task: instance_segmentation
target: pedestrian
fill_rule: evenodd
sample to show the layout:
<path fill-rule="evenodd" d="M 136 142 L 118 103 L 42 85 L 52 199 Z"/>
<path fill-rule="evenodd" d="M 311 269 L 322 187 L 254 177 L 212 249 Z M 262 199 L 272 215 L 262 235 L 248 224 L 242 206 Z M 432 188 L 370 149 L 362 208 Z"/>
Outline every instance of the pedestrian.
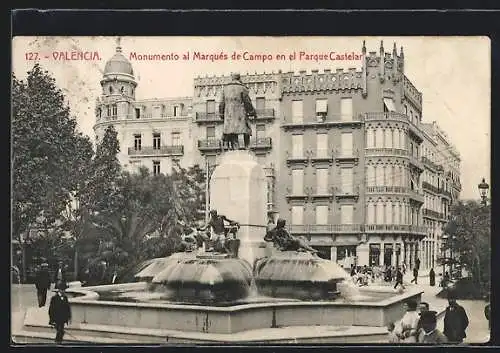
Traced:
<path fill-rule="evenodd" d="M 48 269 L 48 264 L 44 262 L 41 265 L 41 267 L 37 273 L 36 276 L 35 284 L 37 292 L 38 304 L 39 307 L 44 307 L 46 303 L 47 293 L 48 289 L 50 289 L 51 284 L 50 275 Z"/>
<path fill-rule="evenodd" d="M 420 268 L 420 260 L 421 259 L 417 258 L 416 257 L 415 266 L 417 269 L 418 271 Z"/>
<path fill-rule="evenodd" d="M 62 343 L 63 338 L 65 333 L 64 330 L 64 326 L 70 323 L 71 319 L 71 310 L 69 302 L 67 297 L 65 293 L 66 285 L 61 282 L 55 288 L 56 293 L 51 299 L 49 310 L 49 325 L 54 326 L 56 330 L 56 334 L 55 341 L 58 344 Z"/>
<path fill-rule="evenodd" d="M 398 323 L 395 328 L 394 332 L 403 343 L 416 343 L 417 339 L 417 328 L 420 317 L 417 311 L 417 302 L 412 299 L 408 299 L 405 304 L 406 308 L 406 312 L 403 317 Z"/>
<path fill-rule="evenodd" d="M 430 286 L 435 286 L 435 272 L 433 268 L 432 267 L 429 273 L 429 282 Z"/>
<path fill-rule="evenodd" d="M 405 262 L 403 262 L 402 266 L 402 270 L 403 274 L 406 274 L 407 266 Z"/>
<path fill-rule="evenodd" d="M 448 272 L 445 272 L 443 276 L 442 283 L 442 287 L 445 288 L 446 288 L 450 280 L 450 277 Z"/>
<path fill-rule="evenodd" d="M 450 291 L 448 294 L 448 300 L 449 306 L 446 308 L 444 320 L 444 328 L 443 333 L 447 338 L 449 342 L 457 344 L 462 343 L 464 338 L 467 336 L 465 332 L 468 326 L 469 322 L 465 309 L 456 302 L 456 298 L 455 293 Z"/>
<path fill-rule="evenodd" d="M 443 344 L 448 342 L 447 338 L 441 331 L 437 329 L 437 316 L 435 311 L 426 311 L 421 313 L 420 321 L 422 329 L 420 331 L 418 338 L 418 343 L 429 344 Z"/>
<path fill-rule="evenodd" d="M 422 313 L 429 311 L 430 308 L 429 303 L 425 302 L 420 302 L 418 306 L 419 315 L 420 317 L 417 327 L 417 338 L 422 328 L 421 321 L 422 321 L 421 316 L 422 318 Z"/>
<path fill-rule="evenodd" d="M 419 284 L 417 283 L 418 275 L 418 271 L 417 267 L 414 267 L 413 272 L 413 280 L 412 278 L 411 283 Z"/>
<path fill-rule="evenodd" d="M 58 263 L 58 267 L 55 273 L 54 282 L 56 285 L 60 284 L 64 286 L 68 285 L 67 284 L 66 273 L 63 261 L 59 261 Z"/>
<path fill-rule="evenodd" d="M 398 289 L 397 288 L 399 284 L 402 288 L 404 288 L 403 283 L 403 274 L 400 268 L 398 266 L 396 274 L 396 282 L 394 286 L 394 289 Z"/>
<path fill-rule="evenodd" d="M 356 269 L 354 265 L 355 264 L 351 264 L 350 276 L 353 277 L 356 275 Z"/>

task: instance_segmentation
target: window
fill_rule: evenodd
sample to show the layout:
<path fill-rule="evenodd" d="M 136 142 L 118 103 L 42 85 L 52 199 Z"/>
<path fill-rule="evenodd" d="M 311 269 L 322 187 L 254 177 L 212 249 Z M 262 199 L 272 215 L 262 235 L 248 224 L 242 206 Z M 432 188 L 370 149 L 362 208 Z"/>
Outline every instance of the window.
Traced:
<path fill-rule="evenodd" d="M 379 266 L 380 264 L 380 244 L 370 244 L 369 247 L 369 266 Z"/>
<path fill-rule="evenodd" d="M 291 224 L 296 225 L 302 225 L 303 223 L 303 206 L 299 206 L 295 205 L 296 206 L 292 206 L 291 219 Z"/>
<path fill-rule="evenodd" d="M 136 119 L 139 119 L 141 116 L 141 110 L 139 108 L 135 108 L 135 115 Z"/>
<path fill-rule="evenodd" d="M 353 107 L 352 98 L 342 98 L 341 101 L 340 112 L 342 121 L 352 121 L 353 115 Z"/>
<path fill-rule="evenodd" d="M 388 148 L 393 148 L 393 133 L 392 129 L 388 128 L 386 128 L 385 131 L 385 147 Z"/>
<path fill-rule="evenodd" d="M 326 205 L 319 205 L 317 206 L 316 207 L 316 224 L 323 225 L 328 224 L 328 206 Z"/>
<path fill-rule="evenodd" d="M 304 171 L 301 169 L 296 169 L 292 170 L 292 194 L 295 195 L 302 195 L 304 192 Z"/>
<path fill-rule="evenodd" d="M 402 148 L 402 145 L 401 147 L 400 142 L 399 131 L 401 131 L 397 128 L 393 130 L 393 148 L 398 149 Z"/>
<path fill-rule="evenodd" d="M 384 182 L 384 173 L 383 166 L 380 164 L 379 163 L 376 167 L 375 172 L 376 173 L 375 180 L 375 185 L 378 186 L 382 186 Z"/>
<path fill-rule="evenodd" d="M 353 154 L 353 137 L 351 132 L 341 133 L 341 155 L 346 156 L 352 156 Z"/>
<path fill-rule="evenodd" d="M 117 114 L 117 106 L 118 105 L 114 104 L 112 106 L 112 114 L 115 118 Z"/>
<path fill-rule="evenodd" d="M 378 148 L 383 148 L 384 146 L 384 133 L 382 128 L 381 127 L 377 127 L 375 131 L 376 132 L 375 143 L 375 147 Z"/>
<path fill-rule="evenodd" d="M 400 129 L 399 132 L 399 147 L 404 150 L 408 149 L 406 147 L 405 134 L 404 130 Z"/>
<path fill-rule="evenodd" d="M 327 100 L 325 99 L 320 99 L 316 100 L 316 113 L 317 121 L 319 122 L 323 122 L 326 120 L 327 112 Z"/>
<path fill-rule="evenodd" d="M 141 135 L 139 134 L 135 134 L 134 137 L 134 148 L 136 151 L 140 151 L 141 149 Z"/>
<path fill-rule="evenodd" d="M 303 149 L 303 135 L 292 135 L 292 156 L 296 158 L 299 158 L 303 157 L 304 152 Z"/>
<path fill-rule="evenodd" d="M 153 107 L 153 118 L 159 118 L 161 117 L 161 113 L 162 109 L 160 106 L 157 106 Z"/>
<path fill-rule="evenodd" d="M 383 99 L 384 105 L 384 112 L 394 112 L 396 111 L 394 101 L 392 98 L 385 98 Z"/>
<path fill-rule="evenodd" d="M 367 204 L 367 223 L 370 224 L 375 224 L 375 211 L 376 213 L 375 204 L 371 202 Z"/>
<path fill-rule="evenodd" d="M 324 168 L 320 169 L 316 169 L 317 188 L 316 193 L 320 195 L 322 195 L 327 194 L 328 190 L 328 169 Z"/>
<path fill-rule="evenodd" d="M 112 94 L 113 93 L 113 89 L 112 86 L 109 86 L 109 93 Z"/>
<path fill-rule="evenodd" d="M 160 168 L 160 161 L 153 161 L 153 174 L 155 175 L 159 175 L 161 173 Z"/>
<path fill-rule="evenodd" d="M 367 148 L 374 148 L 375 146 L 375 136 L 374 131 L 372 128 L 368 128 L 366 131 L 366 142 Z"/>
<path fill-rule="evenodd" d="M 392 262 L 393 248 L 393 244 L 389 243 L 385 243 L 384 246 L 384 265 L 387 266 L 391 266 Z"/>
<path fill-rule="evenodd" d="M 107 110 L 107 115 L 108 117 L 111 116 L 111 106 L 107 105 L 109 106 L 106 106 Z"/>
<path fill-rule="evenodd" d="M 353 224 L 353 216 L 354 206 L 352 205 L 341 205 L 340 210 L 341 225 L 342 224 Z"/>
<path fill-rule="evenodd" d="M 215 100 L 208 100 L 206 103 L 206 112 L 209 114 L 214 114 L 215 112 Z"/>
<path fill-rule="evenodd" d="M 215 126 L 211 126 L 206 128 L 206 135 L 207 139 L 215 139 Z"/>
<path fill-rule="evenodd" d="M 394 165 L 393 164 L 390 168 L 389 183 L 388 185 L 391 186 L 395 186 L 395 178 L 396 170 Z"/>
<path fill-rule="evenodd" d="M 371 165 L 368 165 L 367 168 L 367 182 L 366 180 L 367 186 L 373 187 L 371 186 L 375 186 L 375 177 L 376 179 L 375 172 L 375 166 Z"/>
<path fill-rule="evenodd" d="M 392 211 L 391 209 L 392 215 L 391 214 L 392 223 L 395 224 L 399 224 L 398 213 L 396 206 L 396 205 L 393 201 L 392 206 Z"/>
<path fill-rule="evenodd" d="M 180 132 L 172 132 L 171 135 L 172 141 L 172 145 L 174 146 L 178 146 L 182 145 L 181 140 L 181 136 Z"/>
<path fill-rule="evenodd" d="M 353 169 L 351 168 L 341 168 L 341 189 L 343 194 L 353 194 Z"/>
<path fill-rule="evenodd" d="M 404 106 L 404 114 L 407 115 L 408 113 L 408 108 L 406 104 Z"/>
<path fill-rule="evenodd" d="M 154 150 L 158 150 L 160 149 L 161 141 L 161 134 L 159 133 L 153 133 L 153 148 Z"/>
<path fill-rule="evenodd" d="M 303 122 L 303 101 L 299 100 L 294 100 L 296 101 L 292 101 L 292 122 L 295 123 L 299 123 Z"/>
<path fill-rule="evenodd" d="M 263 112 L 265 108 L 265 98 L 263 97 L 257 97 L 256 100 L 256 111 L 259 112 Z"/>
<path fill-rule="evenodd" d="M 392 206 L 392 202 L 388 202 L 385 206 L 386 210 L 385 223 L 388 224 L 393 224 L 393 220 L 392 213 L 393 209 Z"/>
<path fill-rule="evenodd" d="M 317 151 L 316 153 L 318 157 L 322 157 L 320 158 L 327 157 L 328 155 L 328 135 L 326 134 L 317 134 L 316 137 L 317 146 L 316 144 Z"/>
<path fill-rule="evenodd" d="M 256 127 L 256 138 L 261 138 L 265 137 L 266 133 L 265 131 L 266 125 L 264 124 L 257 124 Z"/>
<path fill-rule="evenodd" d="M 97 117 L 100 118 L 101 118 L 101 114 L 102 114 L 101 108 L 98 108 L 97 111 Z"/>
<path fill-rule="evenodd" d="M 380 199 L 377 203 L 376 214 L 376 224 L 384 224 L 384 204 Z"/>

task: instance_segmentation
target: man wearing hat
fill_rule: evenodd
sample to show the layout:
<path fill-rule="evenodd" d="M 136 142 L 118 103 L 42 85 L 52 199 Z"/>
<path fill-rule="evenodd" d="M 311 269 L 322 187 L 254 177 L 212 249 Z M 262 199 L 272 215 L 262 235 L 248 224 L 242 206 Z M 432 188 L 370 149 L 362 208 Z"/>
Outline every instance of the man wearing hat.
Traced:
<path fill-rule="evenodd" d="M 37 290 L 38 306 L 43 308 L 46 304 L 47 292 L 50 287 L 51 283 L 50 276 L 48 268 L 49 268 L 48 264 L 44 262 L 41 266 L 36 275 L 35 285 Z"/>
<path fill-rule="evenodd" d="M 420 330 L 417 342 L 425 344 L 443 344 L 448 342 L 447 337 L 441 332 L 437 328 L 437 319 L 435 311 L 422 311 L 420 318 L 420 325 L 423 330 Z"/>
<path fill-rule="evenodd" d="M 448 294 L 448 301 L 449 305 L 446 309 L 444 320 L 444 328 L 443 333 L 447 338 L 449 342 L 458 344 L 463 342 L 463 340 L 466 336 L 465 332 L 468 326 L 469 322 L 465 309 L 456 302 L 456 295 L 451 290 Z"/>
<path fill-rule="evenodd" d="M 49 309 L 49 325 L 54 326 L 56 331 L 55 343 L 61 343 L 64 335 L 64 326 L 71 321 L 71 310 L 69 302 L 67 297 L 65 293 L 66 285 L 64 282 L 59 282 L 56 286 L 55 290 L 56 294 L 51 298 Z"/>

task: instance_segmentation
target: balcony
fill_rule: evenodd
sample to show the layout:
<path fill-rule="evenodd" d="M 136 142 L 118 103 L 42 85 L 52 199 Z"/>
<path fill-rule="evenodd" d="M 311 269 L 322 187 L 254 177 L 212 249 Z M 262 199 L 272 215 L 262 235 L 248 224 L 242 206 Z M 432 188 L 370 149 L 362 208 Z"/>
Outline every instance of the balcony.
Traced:
<path fill-rule="evenodd" d="M 412 225 L 390 224 L 366 224 L 365 227 L 365 232 L 370 233 L 401 233 L 416 234 L 425 237 L 427 232 L 427 227 L 418 225 Z"/>
<path fill-rule="evenodd" d="M 359 151 L 357 150 L 336 150 L 335 153 L 335 157 L 336 165 L 346 164 L 350 164 L 357 165 L 359 160 Z"/>
<path fill-rule="evenodd" d="M 306 224 L 304 225 L 289 225 L 288 228 L 289 232 L 293 234 L 332 234 L 359 233 L 363 231 L 363 225 L 359 224 L 327 224 L 323 225 L 319 224 Z"/>
<path fill-rule="evenodd" d="M 316 165 L 324 163 L 331 165 L 333 164 L 333 152 L 329 151 L 318 151 L 315 153 L 310 153 L 310 159 L 313 166 Z"/>
<path fill-rule="evenodd" d="M 301 153 L 291 153 L 287 151 L 286 154 L 287 155 L 286 160 L 288 167 L 292 164 L 299 164 L 304 165 L 304 166 L 308 164 L 309 158 L 307 154 L 305 152 Z"/>
<path fill-rule="evenodd" d="M 393 193 L 397 194 L 404 193 L 408 193 L 409 191 L 410 190 L 406 187 L 400 186 L 369 186 L 365 188 L 367 194 L 368 193 L 372 193 L 376 194 L 385 193 Z"/>
<path fill-rule="evenodd" d="M 316 187 L 309 187 L 311 188 L 306 188 L 306 192 L 309 196 L 309 198 L 313 200 L 326 199 L 332 201 L 334 196 L 334 188 L 326 188 L 324 189 Z"/>
<path fill-rule="evenodd" d="M 417 126 L 413 123 L 410 120 L 409 122 L 409 135 L 412 135 L 414 138 L 418 143 L 422 143 L 424 139 L 421 131 L 418 126 Z"/>
<path fill-rule="evenodd" d="M 269 137 L 263 137 L 261 138 L 255 138 L 250 140 L 250 143 L 249 148 L 252 150 L 264 150 L 271 149 L 272 147 L 272 139 Z"/>
<path fill-rule="evenodd" d="M 418 203 L 423 204 L 424 202 L 424 195 L 421 193 L 415 190 L 410 190 L 409 193 L 410 200 L 416 201 Z"/>
<path fill-rule="evenodd" d="M 334 189 L 334 195 L 337 200 L 346 199 L 350 199 L 356 201 L 359 199 L 359 186 L 356 186 L 349 190 L 343 189 L 341 190 L 340 188 L 336 187 Z"/>
<path fill-rule="evenodd" d="M 423 165 L 421 161 L 418 157 L 410 155 L 409 157 L 410 165 L 411 166 L 412 166 L 420 172 L 418 173 L 420 173 L 424 171 L 424 169 Z"/>
<path fill-rule="evenodd" d="M 286 197 L 288 201 L 299 200 L 305 201 L 309 196 L 307 192 L 309 190 L 305 189 L 299 190 L 294 190 L 291 188 L 287 188 L 286 190 L 287 194 Z"/>
<path fill-rule="evenodd" d="M 222 147 L 222 143 L 220 140 L 216 139 L 205 139 L 201 140 L 198 140 L 198 149 L 202 152 L 216 152 L 221 151 Z"/>
<path fill-rule="evenodd" d="M 442 197 L 447 199 L 450 200 L 451 200 L 452 197 L 451 192 L 448 191 L 444 189 L 440 188 L 439 189 L 439 193 Z"/>
<path fill-rule="evenodd" d="M 433 162 L 428 158 L 424 156 L 423 158 L 422 156 L 422 161 L 424 165 L 431 169 L 435 171 L 437 171 L 439 167 L 438 166 L 437 164 Z"/>
<path fill-rule="evenodd" d="M 404 122 L 409 123 L 409 120 L 407 116 L 401 113 L 395 112 L 368 112 L 370 113 L 365 113 L 364 121 L 383 121 L 390 120 Z"/>
<path fill-rule="evenodd" d="M 423 183 L 422 181 L 422 187 L 423 189 L 431 192 L 436 194 L 439 193 L 439 189 L 435 186 L 429 183 L 424 181 Z"/>
<path fill-rule="evenodd" d="M 199 123 L 222 123 L 223 121 L 220 117 L 219 113 L 196 112 L 196 122 Z"/>
<path fill-rule="evenodd" d="M 392 148 L 366 148 L 365 151 L 365 155 L 368 156 L 407 156 L 408 154 L 407 150 Z"/>
<path fill-rule="evenodd" d="M 343 120 L 341 114 L 334 115 L 330 114 L 324 118 L 312 117 L 302 117 L 294 121 L 294 117 L 285 117 L 282 127 L 286 130 L 296 129 L 317 128 L 329 128 L 343 126 L 349 126 L 356 127 L 360 126 L 363 122 L 364 118 L 362 114 L 355 116 L 353 114 L 352 119 L 347 119 Z"/>
<path fill-rule="evenodd" d="M 271 121 L 275 119 L 275 110 L 273 109 L 256 109 L 256 115 L 253 119 L 253 120 L 258 121 Z"/>
<path fill-rule="evenodd" d="M 423 211 L 423 216 L 426 217 L 433 218 L 439 220 L 445 220 L 445 216 L 444 214 L 430 209 L 424 208 Z"/>
<path fill-rule="evenodd" d="M 132 157 L 135 156 L 139 157 L 158 156 L 182 156 L 184 153 L 184 146 L 178 145 L 173 145 L 171 146 L 162 146 L 158 148 L 155 148 L 152 146 L 141 147 L 140 149 L 136 149 L 133 147 L 128 148 L 128 155 Z"/>

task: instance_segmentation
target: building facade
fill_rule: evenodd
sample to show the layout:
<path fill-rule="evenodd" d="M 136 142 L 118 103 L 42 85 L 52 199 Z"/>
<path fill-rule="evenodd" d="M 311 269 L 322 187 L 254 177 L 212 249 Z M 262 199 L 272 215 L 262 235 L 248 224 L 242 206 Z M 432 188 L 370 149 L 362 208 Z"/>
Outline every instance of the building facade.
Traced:
<path fill-rule="evenodd" d="M 419 257 L 422 269 L 432 267 L 440 249 L 440 230 L 447 217 L 436 218 L 437 213 L 447 214 L 450 203 L 459 193 L 459 155 L 435 124 L 422 123 L 422 95 L 404 74 L 404 55 L 402 47 L 398 54 L 395 43 L 392 52 L 386 52 L 382 42 L 378 52 L 367 52 L 363 42 L 361 70 L 356 68 L 305 72 L 276 72 L 242 76 L 258 115 L 251 120 L 252 134 L 250 147 L 265 170 L 268 178 L 268 217 L 274 223 L 278 217 L 286 219 L 292 235 L 305 236 L 324 258 L 332 259 L 347 267 L 353 264 L 374 266 L 407 264 L 411 268 Z M 144 165 L 156 172 L 168 173 L 173 161 L 186 166 L 198 164 L 210 173 L 217 164 L 222 150 L 222 123 L 218 111 L 223 85 L 231 80 L 229 76 L 198 77 L 193 80 L 193 97 L 161 100 L 135 100 L 136 83 L 131 65 L 119 49 L 106 65 L 101 83 L 103 95 L 97 100 L 95 132 L 98 138 L 110 123 L 117 128 L 122 149 L 120 160 L 128 168 Z M 448 162 L 440 172 L 429 162 L 441 159 Z M 450 193 L 439 193 L 441 181 Z M 428 184 L 436 186 L 437 193 L 429 189 Z"/>

